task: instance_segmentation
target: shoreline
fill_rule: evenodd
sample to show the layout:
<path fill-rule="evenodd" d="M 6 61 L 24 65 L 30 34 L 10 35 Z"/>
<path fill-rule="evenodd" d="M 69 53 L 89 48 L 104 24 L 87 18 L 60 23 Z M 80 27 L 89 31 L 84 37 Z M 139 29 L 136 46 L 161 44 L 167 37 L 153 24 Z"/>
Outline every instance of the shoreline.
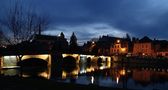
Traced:
<path fill-rule="evenodd" d="M 32 78 L 28 77 L 30 78 L 21 78 L 17 76 L 0 76 L 0 85 L 1 85 L 0 89 L 3 90 L 57 90 L 55 89 L 64 90 L 68 90 L 66 89 L 73 90 L 91 90 L 95 89 L 104 90 L 129 90 L 127 89 L 118 88 L 104 87 L 95 85 L 89 84 L 91 85 L 82 85 L 70 83 L 65 83 L 57 82 L 50 80 L 49 80 L 42 78 L 39 77 L 35 78 L 34 77 Z"/>

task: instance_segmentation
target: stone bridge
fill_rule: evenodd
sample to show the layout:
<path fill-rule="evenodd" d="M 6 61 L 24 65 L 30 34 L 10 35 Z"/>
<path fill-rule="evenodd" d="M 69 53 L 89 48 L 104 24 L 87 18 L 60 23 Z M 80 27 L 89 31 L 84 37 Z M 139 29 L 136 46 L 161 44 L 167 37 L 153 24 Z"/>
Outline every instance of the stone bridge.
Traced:
<path fill-rule="evenodd" d="M 63 58 L 68 57 L 66 56 L 71 56 L 76 59 L 76 63 L 84 62 L 88 62 L 86 61 L 90 59 L 91 62 L 97 62 L 98 59 L 101 59 L 103 61 L 110 61 L 111 63 L 111 57 L 109 56 L 100 56 L 90 55 L 76 54 L 62 54 Z"/>
<path fill-rule="evenodd" d="M 63 59 L 64 58 L 68 56 L 69 56 L 73 57 L 76 61 L 76 63 L 80 63 L 87 62 L 87 60 L 90 60 L 92 62 L 97 62 L 97 60 L 101 58 L 102 61 L 107 61 L 111 62 L 111 57 L 109 56 L 100 56 L 90 55 L 76 54 L 62 54 Z M 18 57 L 15 55 L 9 55 L 5 56 L 1 56 L 0 59 L 0 66 L 2 67 L 17 66 L 17 62 L 19 61 Z M 42 59 L 48 62 L 48 66 L 52 65 L 51 64 L 51 60 L 52 60 L 51 54 L 38 54 L 34 55 L 23 55 L 22 60 L 28 59 L 31 58 L 37 58 Z"/>

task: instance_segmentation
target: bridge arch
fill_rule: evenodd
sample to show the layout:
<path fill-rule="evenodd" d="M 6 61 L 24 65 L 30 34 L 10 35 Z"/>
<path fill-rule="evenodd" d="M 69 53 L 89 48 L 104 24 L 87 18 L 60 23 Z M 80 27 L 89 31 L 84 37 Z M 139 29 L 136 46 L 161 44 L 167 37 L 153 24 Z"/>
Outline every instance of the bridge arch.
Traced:
<path fill-rule="evenodd" d="M 64 58 L 70 56 L 74 58 L 75 59 L 77 64 L 79 63 L 80 59 L 80 55 L 78 54 L 62 54 L 64 60 Z"/>
<path fill-rule="evenodd" d="M 51 64 L 51 55 L 47 54 L 41 54 L 37 55 L 24 55 L 22 58 L 22 60 L 26 60 L 31 58 L 35 58 L 47 61 L 48 62 L 48 66 L 52 65 Z"/>
<path fill-rule="evenodd" d="M 48 66 L 48 62 L 42 59 L 38 58 L 29 58 L 18 62 L 17 64 L 18 66 L 27 67 L 41 67 L 46 68 Z"/>
<path fill-rule="evenodd" d="M 1 64 L 0 64 L 2 68 L 10 68 L 18 66 L 17 65 L 18 60 L 19 62 L 19 58 L 15 55 L 5 55 L 7 56 L 2 56 L 1 59 Z M 47 54 L 38 54 L 36 55 L 23 55 L 23 58 L 22 56 L 21 60 L 25 60 L 31 58 L 36 58 L 44 60 L 48 62 L 48 66 L 52 65 L 51 64 L 51 55 Z"/>

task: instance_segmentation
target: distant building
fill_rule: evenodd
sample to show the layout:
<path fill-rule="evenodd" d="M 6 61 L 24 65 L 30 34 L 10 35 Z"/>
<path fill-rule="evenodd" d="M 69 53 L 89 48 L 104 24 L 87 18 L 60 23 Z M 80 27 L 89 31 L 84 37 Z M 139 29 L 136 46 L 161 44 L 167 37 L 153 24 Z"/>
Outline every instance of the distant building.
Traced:
<path fill-rule="evenodd" d="M 84 44 L 84 48 L 85 52 L 87 52 L 99 55 L 113 55 L 120 54 L 124 54 L 128 53 L 128 48 L 129 48 L 127 39 L 123 38 L 112 37 L 108 36 L 104 36 L 100 37 L 96 42 L 92 41 L 86 43 L 88 44 Z"/>
<path fill-rule="evenodd" d="M 134 55 L 132 56 L 139 56 L 154 57 L 167 57 L 168 59 L 168 41 L 164 40 L 152 40 L 147 37 L 147 36 L 143 37 L 142 39 L 138 40 L 135 42 L 134 43 L 133 50 L 132 54 Z"/>
<path fill-rule="evenodd" d="M 164 57 L 168 58 L 168 41 L 164 40 L 155 40 L 154 43 L 155 43 L 155 47 L 156 55 L 159 57 Z"/>
<path fill-rule="evenodd" d="M 159 57 L 163 57 L 168 58 L 168 51 L 160 51 L 158 52 L 157 53 L 158 58 Z"/>
<path fill-rule="evenodd" d="M 84 43 L 83 48 L 83 53 L 91 54 L 98 53 L 95 51 L 96 47 L 96 42 L 94 41 L 89 41 L 86 43 Z"/>
<path fill-rule="evenodd" d="M 154 56 L 155 54 L 154 50 L 155 51 L 153 44 L 153 41 L 147 37 L 146 36 L 144 37 L 138 41 L 134 43 L 133 50 L 133 54 L 132 52 L 133 56 Z"/>
<path fill-rule="evenodd" d="M 35 35 L 33 41 L 32 42 L 41 44 L 45 44 L 47 46 L 48 50 L 54 49 L 55 50 L 59 51 L 63 51 L 67 50 L 68 46 L 68 43 L 66 37 L 65 39 L 63 34 L 62 32 L 60 36 L 56 36 L 44 35 Z"/>
<path fill-rule="evenodd" d="M 115 41 L 116 42 L 112 44 L 110 48 L 110 55 L 124 54 L 127 54 L 128 52 L 128 41 L 127 41 L 124 39 L 118 39 Z"/>
<path fill-rule="evenodd" d="M 98 55 L 110 55 L 110 49 L 111 45 L 113 45 L 118 38 L 117 37 L 103 36 L 100 38 L 99 39 L 97 43 L 98 53 Z"/>

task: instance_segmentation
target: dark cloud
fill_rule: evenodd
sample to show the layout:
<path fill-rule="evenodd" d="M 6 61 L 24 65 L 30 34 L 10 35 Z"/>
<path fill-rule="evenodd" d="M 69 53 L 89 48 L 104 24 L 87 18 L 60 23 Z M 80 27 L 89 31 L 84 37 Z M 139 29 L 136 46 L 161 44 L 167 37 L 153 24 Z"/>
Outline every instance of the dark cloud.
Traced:
<path fill-rule="evenodd" d="M 166 0 L 23 0 L 22 2 L 32 6 L 40 13 L 46 14 L 50 15 L 53 27 L 47 30 L 46 32 L 49 33 L 50 31 L 54 32 L 55 31 L 57 33 L 62 31 L 66 33 L 71 33 L 74 31 L 81 40 L 97 37 L 100 35 L 105 35 L 109 34 L 114 36 L 119 35 L 119 37 L 123 37 L 124 33 L 129 33 L 134 36 L 142 37 L 145 35 L 147 35 L 153 38 L 159 38 L 168 39 L 167 35 L 168 31 L 168 24 L 168 17 L 167 19 L 168 13 L 168 4 L 167 6 L 168 1 Z M 7 7 L 9 6 L 7 2 L 9 2 L 12 0 L 2 0 L 0 4 L 1 6 L 3 3 L 3 7 Z"/>

